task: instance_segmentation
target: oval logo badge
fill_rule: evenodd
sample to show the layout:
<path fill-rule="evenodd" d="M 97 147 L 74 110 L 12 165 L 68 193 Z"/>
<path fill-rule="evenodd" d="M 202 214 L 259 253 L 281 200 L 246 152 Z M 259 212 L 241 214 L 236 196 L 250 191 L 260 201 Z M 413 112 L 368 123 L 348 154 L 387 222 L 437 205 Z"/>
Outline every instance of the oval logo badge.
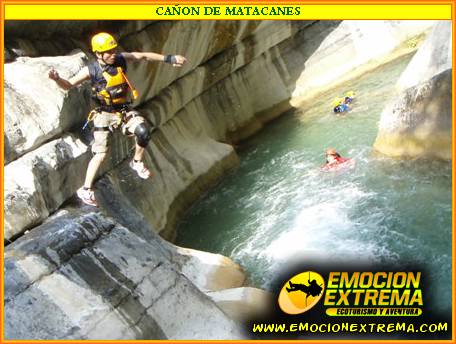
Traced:
<path fill-rule="evenodd" d="M 290 314 L 300 314 L 306 312 L 318 303 L 324 292 L 325 286 L 323 277 L 318 273 L 311 271 L 307 271 L 296 275 L 291 278 L 285 283 L 280 292 L 278 299 L 279 305 L 283 312 Z"/>

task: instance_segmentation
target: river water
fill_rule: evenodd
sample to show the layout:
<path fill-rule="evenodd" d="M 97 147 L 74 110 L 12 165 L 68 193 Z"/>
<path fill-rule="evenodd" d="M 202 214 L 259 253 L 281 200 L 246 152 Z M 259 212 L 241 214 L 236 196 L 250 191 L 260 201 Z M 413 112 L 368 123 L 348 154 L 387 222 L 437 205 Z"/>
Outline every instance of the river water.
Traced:
<path fill-rule="evenodd" d="M 240 168 L 229 175 L 194 206 L 178 227 L 177 245 L 227 255 L 247 269 L 252 286 L 271 289 L 270 281 L 290 262 L 313 259 L 391 264 L 411 262 L 424 269 L 432 282 L 432 305 L 447 313 L 451 308 L 451 162 L 419 160 L 398 160 L 375 156 L 371 148 L 375 140 L 380 113 L 387 102 L 394 94 L 393 86 L 411 58 L 406 56 L 381 67 L 339 88 L 327 92 L 311 103 L 289 112 L 270 124 L 260 133 L 244 143 L 239 152 L 241 160 Z M 356 159 L 356 166 L 353 170 L 325 173 L 318 169 L 324 162 L 324 149 L 334 146 L 342 155 Z M 332 115 L 331 103 L 333 98 L 351 90 L 358 92 L 351 111 L 344 118 Z"/>

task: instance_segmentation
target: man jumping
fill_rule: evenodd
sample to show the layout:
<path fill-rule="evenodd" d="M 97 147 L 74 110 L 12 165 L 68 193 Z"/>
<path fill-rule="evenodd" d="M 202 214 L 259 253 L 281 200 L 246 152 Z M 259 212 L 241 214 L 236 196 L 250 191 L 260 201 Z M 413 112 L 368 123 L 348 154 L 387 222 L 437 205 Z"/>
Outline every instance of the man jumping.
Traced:
<path fill-rule="evenodd" d="M 102 32 L 92 37 L 91 43 L 92 49 L 97 59 L 68 80 L 61 78 L 55 69 L 49 70 L 49 77 L 56 82 L 58 86 L 65 90 L 69 90 L 87 80 L 91 80 L 94 95 L 99 105 L 88 115 L 94 124 L 94 141 L 92 147 L 93 156 L 88 165 L 84 184 L 77 192 L 78 197 L 86 204 L 98 206 L 92 187 L 96 174 L 107 155 L 111 133 L 113 129 L 121 128 L 123 135 L 134 135 L 136 141 L 134 157 L 129 166 L 135 170 L 140 178 L 147 179 L 152 174 L 144 164 L 143 159 L 145 149 L 150 139 L 149 127 L 143 117 L 130 107 L 132 95 L 134 100 L 137 96 L 137 92 L 132 86 L 125 74 L 127 67 L 127 61 L 159 61 L 171 64 L 175 67 L 181 67 L 186 61 L 185 57 L 178 55 L 163 55 L 151 52 L 116 52 L 117 43 L 112 35 Z"/>

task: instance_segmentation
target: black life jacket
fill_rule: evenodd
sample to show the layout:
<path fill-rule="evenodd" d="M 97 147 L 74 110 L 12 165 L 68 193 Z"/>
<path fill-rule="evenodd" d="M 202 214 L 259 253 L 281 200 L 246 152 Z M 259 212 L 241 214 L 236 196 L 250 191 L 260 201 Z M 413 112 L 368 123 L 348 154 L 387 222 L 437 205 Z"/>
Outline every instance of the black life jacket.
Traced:
<path fill-rule="evenodd" d="M 113 106 L 125 104 L 129 101 L 128 95 L 129 93 L 129 84 L 124 74 L 127 70 L 126 59 L 120 54 L 116 54 L 114 64 L 108 65 L 101 67 L 98 61 L 95 61 L 87 66 L 88 67 L 92 85 L 92 89 L 95 97 L 102 106 Z"/>

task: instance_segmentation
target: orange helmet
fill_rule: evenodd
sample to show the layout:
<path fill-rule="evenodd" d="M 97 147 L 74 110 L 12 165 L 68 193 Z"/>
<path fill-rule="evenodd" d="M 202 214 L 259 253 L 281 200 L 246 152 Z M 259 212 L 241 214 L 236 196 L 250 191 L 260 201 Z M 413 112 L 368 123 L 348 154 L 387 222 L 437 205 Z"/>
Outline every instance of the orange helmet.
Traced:
<path fill-rule="evenodd" d="M 338 155 L 337 151 L 333 148 L 330 148 L 326 149 L 326 155 Z"/>

